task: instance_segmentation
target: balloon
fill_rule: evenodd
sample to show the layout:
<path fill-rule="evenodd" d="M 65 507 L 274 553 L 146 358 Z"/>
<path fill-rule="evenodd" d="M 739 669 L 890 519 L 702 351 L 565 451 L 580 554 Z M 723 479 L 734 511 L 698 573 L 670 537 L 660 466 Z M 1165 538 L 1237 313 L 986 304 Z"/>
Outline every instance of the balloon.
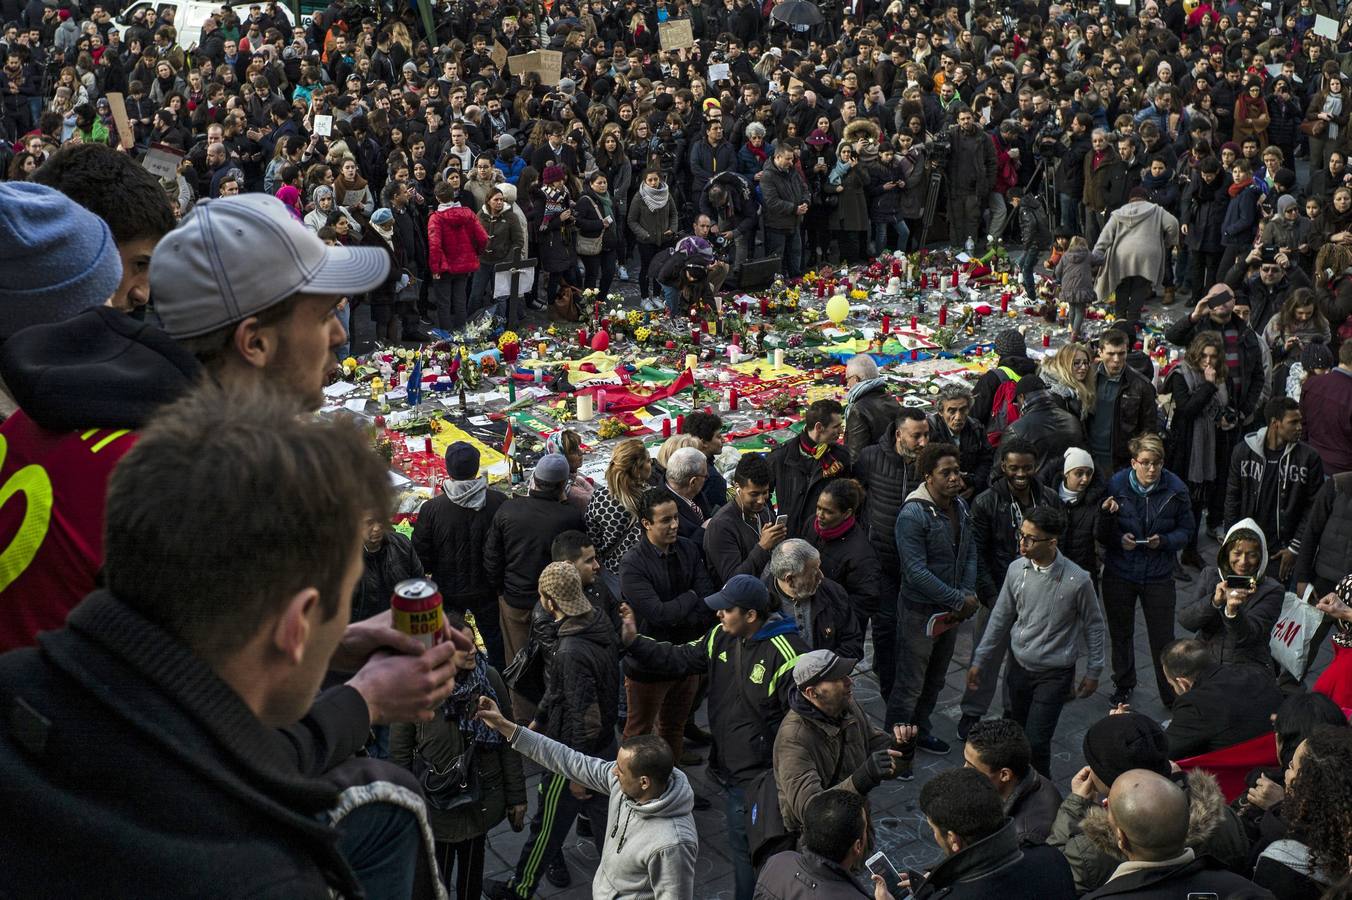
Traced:
<path fill-rule="evenodd" d="M 609 334 L 604 330 L 599 330 L 593 337 L 591 343 L 592 350 L 597 351 L 606 351 L 609 347 Z"/>
<path fill-rule="evenodd" d="M 846 319 L 849 313 L 849 303 L 846 297 L 838 294 L 830 298 L 826 305 L 826 313 L 828 318 L 834 323 L 838 325 Z"/>

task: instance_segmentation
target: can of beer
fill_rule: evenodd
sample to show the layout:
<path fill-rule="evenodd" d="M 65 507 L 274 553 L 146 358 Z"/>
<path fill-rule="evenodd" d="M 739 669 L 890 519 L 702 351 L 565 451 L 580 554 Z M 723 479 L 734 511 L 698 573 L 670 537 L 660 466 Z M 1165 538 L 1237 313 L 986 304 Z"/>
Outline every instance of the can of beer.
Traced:
<path fill-rule="evenodd" d="M 391 601 L 392 620 L 394 628 L 419 640 L 428 648 L 441 641 L 444 624 L 442 598 L 435 583 L 425 578 L 413 578 L 396 584 Z"/>

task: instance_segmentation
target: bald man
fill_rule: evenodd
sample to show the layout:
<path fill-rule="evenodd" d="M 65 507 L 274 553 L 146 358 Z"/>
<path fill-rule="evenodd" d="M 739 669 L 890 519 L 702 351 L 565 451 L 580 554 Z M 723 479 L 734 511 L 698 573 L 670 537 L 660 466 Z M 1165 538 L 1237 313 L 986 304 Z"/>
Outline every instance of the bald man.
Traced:
<path fill-rule="evenodd" d="M 1086 900 L 1101 898 L 1148 898 L 1201 896 L 1250 900 L 1266 900 L 1274 896 L 1247 879 L 1223 869 L 1210 857 L 1197 857 L 1191 847 L 1186 846 L 1189 815 L 1189 799 L 1181 787 L 1169 778 L 1146 769 L 1131 769 L 1122 774 L 1113 782 L 1108 799 L 1108 818 L 1114 840 L 1127 861 L 1119 865 L 1110 879 L 1104 886 L 1086 896 Z"/>
<path fill-rule="evenodd" d="M 885 379 L 881 378 L 877 362 L 869 354 L 857 354 L 846 362 L 845 379 L 847 390 L 845 421 L 845 443 L 853 458 L 858 459 L 863 450 L 886 436 L 896 420 L 901 408 L 899 403 L 888 391 Z"/>

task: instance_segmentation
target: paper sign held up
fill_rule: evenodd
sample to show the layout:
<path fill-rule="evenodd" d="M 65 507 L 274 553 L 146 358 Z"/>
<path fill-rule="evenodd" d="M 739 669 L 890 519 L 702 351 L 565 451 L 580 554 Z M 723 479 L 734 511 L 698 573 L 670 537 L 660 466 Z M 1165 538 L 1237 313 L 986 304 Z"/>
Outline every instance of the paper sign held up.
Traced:
<path fill-rule="evenodd" d="M 1321 15 L 1316 15 L 1315 19 L 1315 23 L 1312 30 L 1315 34 L 1330 40 L 1336 41 L 1338 37 L 1338 23 L 1336 19 Z"/>
<path fill-rule="evenodd" d="M 142 167 L 158 178 L 171 179 L 176 178 L 178 167 L 182 159 L 181 154 L 177 154 L 159 146 L 152 146 L 147 152 L 142 161 Z"/>
<path fill-rule="evenodd" d="M 695 46 L 691 19 L 675 19 L 659 24 L 658 28 L 661 48 L 668 51 L 691 47 Z"/>
<path fill-rule="evenodd" d="M 717 83 L 717 82 L 730 79 L 730 68 L 728 64 L 724 63 L 711 64 L 708 68 L 708 78 L 711 83 Z"/>
<path fill-rule="evenodd" d="M 541 50 L 538 54 L 538 70 L 543 84 L 556 84 L 562 76 L 563 55 L 561 51 Z"/>
<path fill-rule="evenodd" d="M 332 134 L 333 118 L 331 115 L 315 115 L 313 121 L 313 130 L 316 135 L 323 137 L 328 137 Z"/>

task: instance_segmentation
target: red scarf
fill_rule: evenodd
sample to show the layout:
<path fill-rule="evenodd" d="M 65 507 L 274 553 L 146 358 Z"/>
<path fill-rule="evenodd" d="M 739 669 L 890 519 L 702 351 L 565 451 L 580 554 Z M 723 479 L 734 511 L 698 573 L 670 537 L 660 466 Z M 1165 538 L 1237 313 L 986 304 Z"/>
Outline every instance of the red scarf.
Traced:
<path fill-rule="evenodd" d="M 816 459 L 821 467 L 823 477 L 829 478 L 834 476 L 842 470 L 843 466 L 829 451 L 831 445 L 815 443 L 805 436 L 800 436 L 800 451 L 805 455 Z"/>
<path fill-rule="evenodd" d="M 1253 177 L 1248 177 L 1243 182 L 1232 184 L 1228 189 L 1230 198 L 1236 197 L 1246 188 L 1253 183 Z"/>
<path fill-rule="evenodd" d="M 852 513 L 834 527 L 827 529 L 822 528 L 819 517 L 813 519 L 813 526 L 816 533 L 823 541 L 832 541 L 844 536 L 855 524 L 856 518 Z"/>

